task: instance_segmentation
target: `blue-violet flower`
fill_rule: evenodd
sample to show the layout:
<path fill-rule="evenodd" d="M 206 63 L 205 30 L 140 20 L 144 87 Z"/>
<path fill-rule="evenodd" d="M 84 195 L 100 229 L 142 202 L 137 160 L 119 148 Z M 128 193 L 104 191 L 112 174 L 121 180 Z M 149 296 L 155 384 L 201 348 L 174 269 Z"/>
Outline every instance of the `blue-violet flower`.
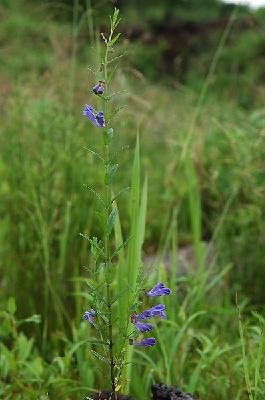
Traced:
<path fill-rule="evenodd" d="M 166 288 L 162 282 L 161 282 L 156 285 L 148 292 L 145 294 L 149 297 L 160 296 L 166 295 L 169 295 L 171 291 L 170 290 L 169 288 Z"/>
<path fill-rule="evenodd" d="M 84 316 L 83 314 L 83 319 L 86 320 L 88 320 L 90 324 L 94 326 L 95 312 L 95 310 L 91 309 L 89 310 L 91 311 L 85 311 Z"/>
<path fill-rule="evenodd" d="M 156 343 L 156 339 L 154 338 L 147 338 L 137 342 L 133 342 L 133 345 L 136 346 L 146 347 L 147 346 L 154 346 Z"/>
<path fill-rule="evenodd" d="M 162 304 L 159 304 L 147 310 L 146 310 L 139 314 L 133 314 L 132 317 L 132 323 L 137 322 L 140 320 L 144 320 L 149 319 L 155 316 L 160 316 L 165 319 L 167 318 L 166 313 L 165 315 L 164 311 L 166 308 L 166 306 Z"/>
<path fill-rule="evenodd" d="M 100 127 L 105 127 L 105 120 L 104 115 L 102 111 L 98 112 L 95 111 L 92 106 L 86 104 L 84 109 L 83 111 L 83 115 L 85 115 L 95 126 Z"/>
<path fill-rule="evenodd" d="M 139 322 L 133 322 L 134 325 L 139 332 L 147 332 L 152 330 L 153 328 L 153 326 L 151 324 Z"/>

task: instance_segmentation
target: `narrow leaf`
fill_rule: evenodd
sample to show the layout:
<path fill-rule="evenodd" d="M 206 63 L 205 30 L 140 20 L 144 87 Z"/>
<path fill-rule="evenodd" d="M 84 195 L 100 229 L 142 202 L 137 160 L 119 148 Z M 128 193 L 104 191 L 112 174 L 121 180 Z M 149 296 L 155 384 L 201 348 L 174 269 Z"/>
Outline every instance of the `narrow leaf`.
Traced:
<path fill-rule="evenodd" d="M 108 233 L 110 234 L 114 225 L 115 219 L 117 212 L 116 208 L 113 208 L 111 214 L 109 215 L 108 222 Z"/>
<path fill-rule="evenodd" d="M 109 361 L 108 359 L 97 352 L 93 350 L 90 350 L 93 355 L 100 360 L 106 364 L 109 365 Z"/>
<path fill-rule="evenodd" d="M 111 166 L 110 170 L 108 171 L 109 183 L 111 183 L 113 178 L 114 177 L 116 173 L 118 168 L 118 164 L 113 164 L 115 165 Z"/>
<path fill-rule="evenodd" d="M 128 55 L 128 52 L 124 52 L 126 53 L 120 54 L 120 55 L 113 58 L 108 61 L 108 64 L 110 64 L 120 59 L 126 55 L 127 53 Z"/>
<path fill-rule="evenodd" d="M 123 297 L 124 294 L 128 292 L 128 288 L 127 287 L 125 288 L 116 296 L 114 298 L 111 302 L 111 306 L 112 305 L 118 300 L 122 297 Z"/>
<path fill-rule="evenodd" d="M 110 73 L 107 81 L 107 84 L 111 81 L 117 69 L 118 65 L 119 64 L 116 64 L 113 69 Z"/>
<path fill-rule="evenodd" d="M 115 202 L 118 197 L 122 194 L 131 189 L 129 188 L 131 187 L 127 187 L 121 190 L 112 198 L 111 203 Z"/>
<path fill-rule="evenodd" d="M 115 116 L 115 115 L 123 109 L 127 107 L 127 105 L 123 105 L 123 106 L 118 107 L 114 110 L 109 119 L 109 123 Z"/>
<path fill-rule="evenodd" d="M 121 33 L 119 33 L 109 42 L 109 46 L 113 46 L 119 38 L 121 35 Z"/>
<path fill-rule="evenodd" d="M 103 157 L 101 155 L 94 151 L 84 146 L 82 147 L 89 152 L 94 156 L 105 163 L 105 161 Z"/>
<path fill-rule="evenodd" d="M 103 206 L 105 207 L 105 204 L 101 196 L 93 189 L 87 185 L 85 184 L 82 185 L 85 187 L 95 195 Z"/>
<path fill-rule="evenodd" d="M 111 256 L 111 258 L 112 258 L 119 253 L 119 251 L 125 247 L 131 238 L 129 236 L 129 238 L 125 240 L 122 244 L 117 247 Z"/>

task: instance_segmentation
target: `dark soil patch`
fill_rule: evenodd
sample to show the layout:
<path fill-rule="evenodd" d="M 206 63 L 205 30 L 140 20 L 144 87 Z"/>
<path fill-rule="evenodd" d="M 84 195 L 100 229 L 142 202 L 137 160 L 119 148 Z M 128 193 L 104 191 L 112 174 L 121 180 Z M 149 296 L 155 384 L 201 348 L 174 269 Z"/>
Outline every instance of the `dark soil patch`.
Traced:
<path fill-rule="evenodd" d="M 180 388 L 176 386 L 171 386 L 169 387 L 165 385 L 161 384 L 156 384 L 151 387 L 152 394 L 152 400 L 200 400 L 196 398 L 191 394 L 182 392 Z M 111 395 L 112 394 L 108 391 L 103 391 L 101 392 L 96 394 L 91 397 L 94 400 L 109 400 Z M 117 400 L 135 400 L 133 397 L 125 395 L 120 394 L 117 396 Z"/>
<path fill-rule="evenodd" d="M 175 386 L 171 386 L 169 387 L 165 385 L 161 384 L 157 384 L 152 386 L 152 388 L 153 400 L 198 400 L 191 394 L 182 392 L 179 387 Z"/>

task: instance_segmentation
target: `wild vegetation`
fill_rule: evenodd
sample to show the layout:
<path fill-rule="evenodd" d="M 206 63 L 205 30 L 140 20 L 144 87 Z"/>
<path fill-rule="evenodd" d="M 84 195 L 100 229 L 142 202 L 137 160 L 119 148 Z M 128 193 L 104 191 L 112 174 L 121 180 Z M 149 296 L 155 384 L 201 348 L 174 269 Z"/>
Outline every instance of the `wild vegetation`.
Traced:
<path fill-rule="evenodd" d="M 157 43 L 156 27 L 172 8 L 172 2 L 158 3 L 151 14 L 147 6 L 143 13 L 143 26 L 137 27 L 137 11 L 132 2 L 121 2 L 123 39 L 118 50 L 127 54 L 113 80 L 112 92 L 122 91 L 117 105 L 124 105 L 123 111 L 115 116 L 115 124 L 120 134 L 113 139 L 119 162 L 114 191 L 128 185 L 134 187 L 147 208 L 140 213 L 139 219 L 145 238 L 141 253 L 141 262 L 150 276 L 150 286 L 160 279 L 173 291 L 166 300 L 168 318 L 156 332 L 157 346 L 144 351 L 135 349 L 128 390 L 136 399 L 149 398 L 151 383 L 179 384 L 183 389 L 197 394 L 200 399 L 214 400 L 233 399 L 264 400 L 264 292 L 265 134 L 263 71 L 264 59 L 264 26 L 263 11 L 251 15 L 247 9 L 210 8 L 206 1 L 198 19 L 194 8 L 176 7 L 175 13 L 182 18 L 183 41 L 189 36 L 191 45 L 184 54 L 184 46 L 179 48 L 179 56 L 170 52 L 168 27 Z M 0 130 L 0 253 L 1 288 L 0 359 L 1 395 L 3 399 L 67 399 L 82 398 L 104 387 L 104 374 L 95 367 L 94 346 L 86 343 L 91 332 L 82 317 L 90 299 L 86 284 L 93 261 L 90 245 L 79 234 L 99 236 L 102 232 L 98 218 L 98 200 L 84 185 L 102 190 L 103 174 L 96 159 L 84 147 L 100 151 L 98 131 L 81 116 L 83 105 L 91 101 L 94 78 L 89 69 L 97 66 L 96 50 L 100 47 L 99 27 L 103 32 L 111 5 L 75 2 L 53 3 L 4 0 L 0 6 L 1 63 L 0 68 L 0 101 L 2 118 Z M 117 202 L 123 237 L 129 237 L 132 219 L 128 191 Z M 208 26 L 209 42 L 194 42 L 188 27 L 195 23 L 204 26 L 206 19 L 213 22 Z M 173 70 L 166 69 L 173 57 L 175 61 Z M 139 156 L 135 148 L 137 133 L 139 137 Z M 143 244 L 139 241 L 138 252 Z"/>

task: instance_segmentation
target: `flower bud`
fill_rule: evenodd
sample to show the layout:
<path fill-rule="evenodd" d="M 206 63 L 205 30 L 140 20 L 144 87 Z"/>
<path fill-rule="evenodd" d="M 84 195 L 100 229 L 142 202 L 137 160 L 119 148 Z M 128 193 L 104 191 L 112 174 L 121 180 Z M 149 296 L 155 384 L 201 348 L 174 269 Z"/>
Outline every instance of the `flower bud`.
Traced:
<path fill-rule="evenodd" d="M 99 80 L 98 84 L 94 86 L 92 90 L 93 90 L 93 92 L 97 95 L 102 95 L 104 92 L 104 84 L 105 82 L 101 80 Z"/>

